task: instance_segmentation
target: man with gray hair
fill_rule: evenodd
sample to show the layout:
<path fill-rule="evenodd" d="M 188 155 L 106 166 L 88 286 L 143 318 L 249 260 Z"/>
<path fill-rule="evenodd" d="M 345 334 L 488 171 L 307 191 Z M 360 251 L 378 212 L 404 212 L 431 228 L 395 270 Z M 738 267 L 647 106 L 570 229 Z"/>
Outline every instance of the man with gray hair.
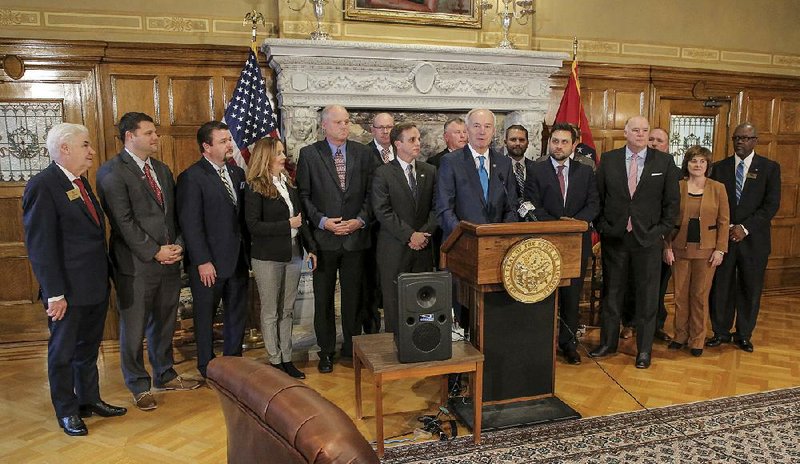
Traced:
<path fill-rule="evenodd" d="M 62 123 L 51 127 L 46 142 L 53 163 L 28 180 L 22 200 L 25 241 L 33 271 L 40 285 L 40 296 L 47 314 L 50 333 L 48 348 L 48 375 L 51 397 L 59 425 L 68 436 L 87 435 L 88 430 L 82 418 L 96 414 L 104 417 L 125 415 L 126 408 L 109 405 L 100 399 L 97 364 L 98 352 L 103 333 L 109 297 L 109 272 L 105 236 L 105 217 L 88 181 L 83 175 L 92 165 L 95 152 L 91 146 L 88 128 L 78 124 Z"/>

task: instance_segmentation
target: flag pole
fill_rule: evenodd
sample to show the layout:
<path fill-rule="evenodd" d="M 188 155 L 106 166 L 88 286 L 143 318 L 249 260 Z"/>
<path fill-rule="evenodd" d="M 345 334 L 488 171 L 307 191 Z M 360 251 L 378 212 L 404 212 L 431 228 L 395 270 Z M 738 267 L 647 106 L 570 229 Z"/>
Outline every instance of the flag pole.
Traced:
<path fill-rule="evenodd" d="M 251 48 L 254 53 L 257 53 L 257 31 L 258 25 L 266 25 L 264 17 L 261 13 L 254 9 L 252 11 L 246 14 L 243 21 L 243 25 L 246 26 L 250 23 L 251 29 Z"/>
<path fill-rule="evenodd" d="M 576 36 L 574 36 L 573 39 L 573 52 L 572 57 L 573 63 L 576 59 L 578 50 L 578 41 Z"/>

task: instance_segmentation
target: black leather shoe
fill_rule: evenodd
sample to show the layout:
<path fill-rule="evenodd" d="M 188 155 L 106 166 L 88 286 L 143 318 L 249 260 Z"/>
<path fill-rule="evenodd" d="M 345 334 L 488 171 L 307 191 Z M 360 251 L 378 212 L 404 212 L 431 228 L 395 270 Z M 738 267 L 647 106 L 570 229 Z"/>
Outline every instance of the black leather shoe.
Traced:
<path fill-rule="evenodd" d="M 280 371 L 286 372 L 284 368 L 282 363 L 270 363 L 270 366 Z"/>
<path fill-rule="evenodd" d="M 123 407 L 113 406 L 101 400 L 95 403 L 80 405 L 79 408 L 79 413 L 81 418 L 90 417 L 94 414 L 103 417 L 112 417 L 126 415 L 127 409 Z"/>
<path fill-rule="evenodd" d="M 579 354 L 575 348 L 570 347 L 570 348 L 563 350 L 564 355 L 567 362 L 572 365 L 577 365 L 581 364 L 581 358 Z"/>
<path fill-rule="evenodd" d="M 732 335 L 728 334 L 723 335 L 715 334 L 712 338 L 705 342 L 705 346 L 710 347 L 715 347 L 719 346 L 723 343 L 730 343 L 732 340 Z"/>
<path fill-rule="evenodd" d="M 699 349 L 694 348 L 690 349 L 691 356 L 697 357 L 701 356 L 703 353 L 703 349 Z"/>
<path fill-rule="evenodd" d="M 589 353 L 589 356 L 593 358 L 600 358 L 616 353 L 616 349 L 612 349 L 606 345 L 601 345 Z"/>
<path fill-rule="evenodd" d="M 683 348 L 684 344 L 673 341 L 671 341 L 668 346 L 667 348 L 671 350 L 679 350 Z"/>
<path fill-rule="evenodd" d="M 650 367 L 651 363 L 651 357 L 650 353 L 639 353 L 636 358 L 635 367 L 639 369 L 646 369 Z"/>
<path fill-rule="evenodd" d="M 77 415 L 72 415 L 70 416 L 62 417 L 58 419 L 59 426 L 63 429 L 65 434 L 72 436 L 84 436 L 88 434 L 88 430 L 85 424 L 81 418 Z"/>
<path fill-rule="evenodd" d="M 661 340 L 665 342 L 670 342 L 672 339 L 670 335 L 666 333 L 663 329 L 657 329 L 654 335 L 655 337 L 656 338 Z"/>
<path fill-rule="evenodd" d="M 320 373 L 331 373 L 333 370 L 333 360 L 331 355 L 321 355 L 319 361 L 318 365 L 318 369 Z"/>
<path fill-rule="evenodd" d="M 306 375 L 301 371 L 294 366 L 292 362 L 283 362 L 282 367 L 285 372 L 292 377 L 298 379 L 305 379 Z"/>
<path fill-rule="evenodd" d="M 744 351 L 750 353 L 754 351 L 754 347 L 752 343 L 749 340 L 745 339 L 741 339 L 737 341 L 737 345 Z"/>

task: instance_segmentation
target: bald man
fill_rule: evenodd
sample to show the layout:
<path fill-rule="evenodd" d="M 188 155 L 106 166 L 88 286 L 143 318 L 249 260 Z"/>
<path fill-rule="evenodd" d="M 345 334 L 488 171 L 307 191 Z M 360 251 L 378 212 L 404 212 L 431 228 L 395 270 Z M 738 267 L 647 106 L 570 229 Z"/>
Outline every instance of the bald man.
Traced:
<path fill-rule="evenodd" d="M 626 290 L 634 292 L 636 304 L 637 354 L 635 364 L 637 368 L 646 369 L 651 365 L 651 352 L 655 329 L 662 245 L 663 236 L 673 229 L 679 210 L 679 176 L 671 156 L 647 146 L 651 126 L 645 117 L 634 116 L 625 123 L 626 146 L 602 154 L 597 180 L 601 210 L 595 225 L 601 235 L 605 275 L 606 292 L 603 305 L 600 346 L 591 352 L 590 356 L 599 358 L 617 352 L 620 327 L 620 315 Z M 628 289 L 628 273 L 635 275 L 633 288 Z"/>

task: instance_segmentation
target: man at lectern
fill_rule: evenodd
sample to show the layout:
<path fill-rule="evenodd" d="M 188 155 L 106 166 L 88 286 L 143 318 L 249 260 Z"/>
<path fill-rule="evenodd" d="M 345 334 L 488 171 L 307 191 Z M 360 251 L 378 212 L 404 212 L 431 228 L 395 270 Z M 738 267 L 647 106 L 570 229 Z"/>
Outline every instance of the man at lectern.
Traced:
<path fill-rule="evenodd" d="M 599 212 L 599 200 L 594 172 L 590 166 L 574 160 L 574 150 L 577 143 L 576 129 L 566 123 L 555 123 L 552 128 L 548 146 L 549 161 L 530 163 L 525 183 L 525 195 L 535 206 L 535 214 L 538 220 L 577 220 L 589 223 L 593 221 Z M 591 232 L 588 228 L 582 235 L 581 272 L 579 277 L 571 279 L 570 285 L 558 288 L 559 314 L 560 318 L 558 344 L 569 364 L 581 364 L 581 358 L 577 351 L 577 341 L 574 336 L 577 329 L 579 304 L 586 266 L 591 252 Z"/>
<path fill-rule="evenodd" d="M 436 198 L 436 212 L 439 223 L 443 230 L 443 241 L 447 239 L 461 220 L 478 224 L 508 222 L 517 222 L 517 192 L 510 159 L 496 152 L 490 147 L 495 133 L 496 121 L 495 115 L 489 109 L 473 109 L 467 114 L 466 121 L 468 137 L 468 144 L 462 149 L 444 155 L 441 160 L 437 179 Z M 468 327 L 469 318 L 465 311 L 455 316 L 461 327 Z"/>

